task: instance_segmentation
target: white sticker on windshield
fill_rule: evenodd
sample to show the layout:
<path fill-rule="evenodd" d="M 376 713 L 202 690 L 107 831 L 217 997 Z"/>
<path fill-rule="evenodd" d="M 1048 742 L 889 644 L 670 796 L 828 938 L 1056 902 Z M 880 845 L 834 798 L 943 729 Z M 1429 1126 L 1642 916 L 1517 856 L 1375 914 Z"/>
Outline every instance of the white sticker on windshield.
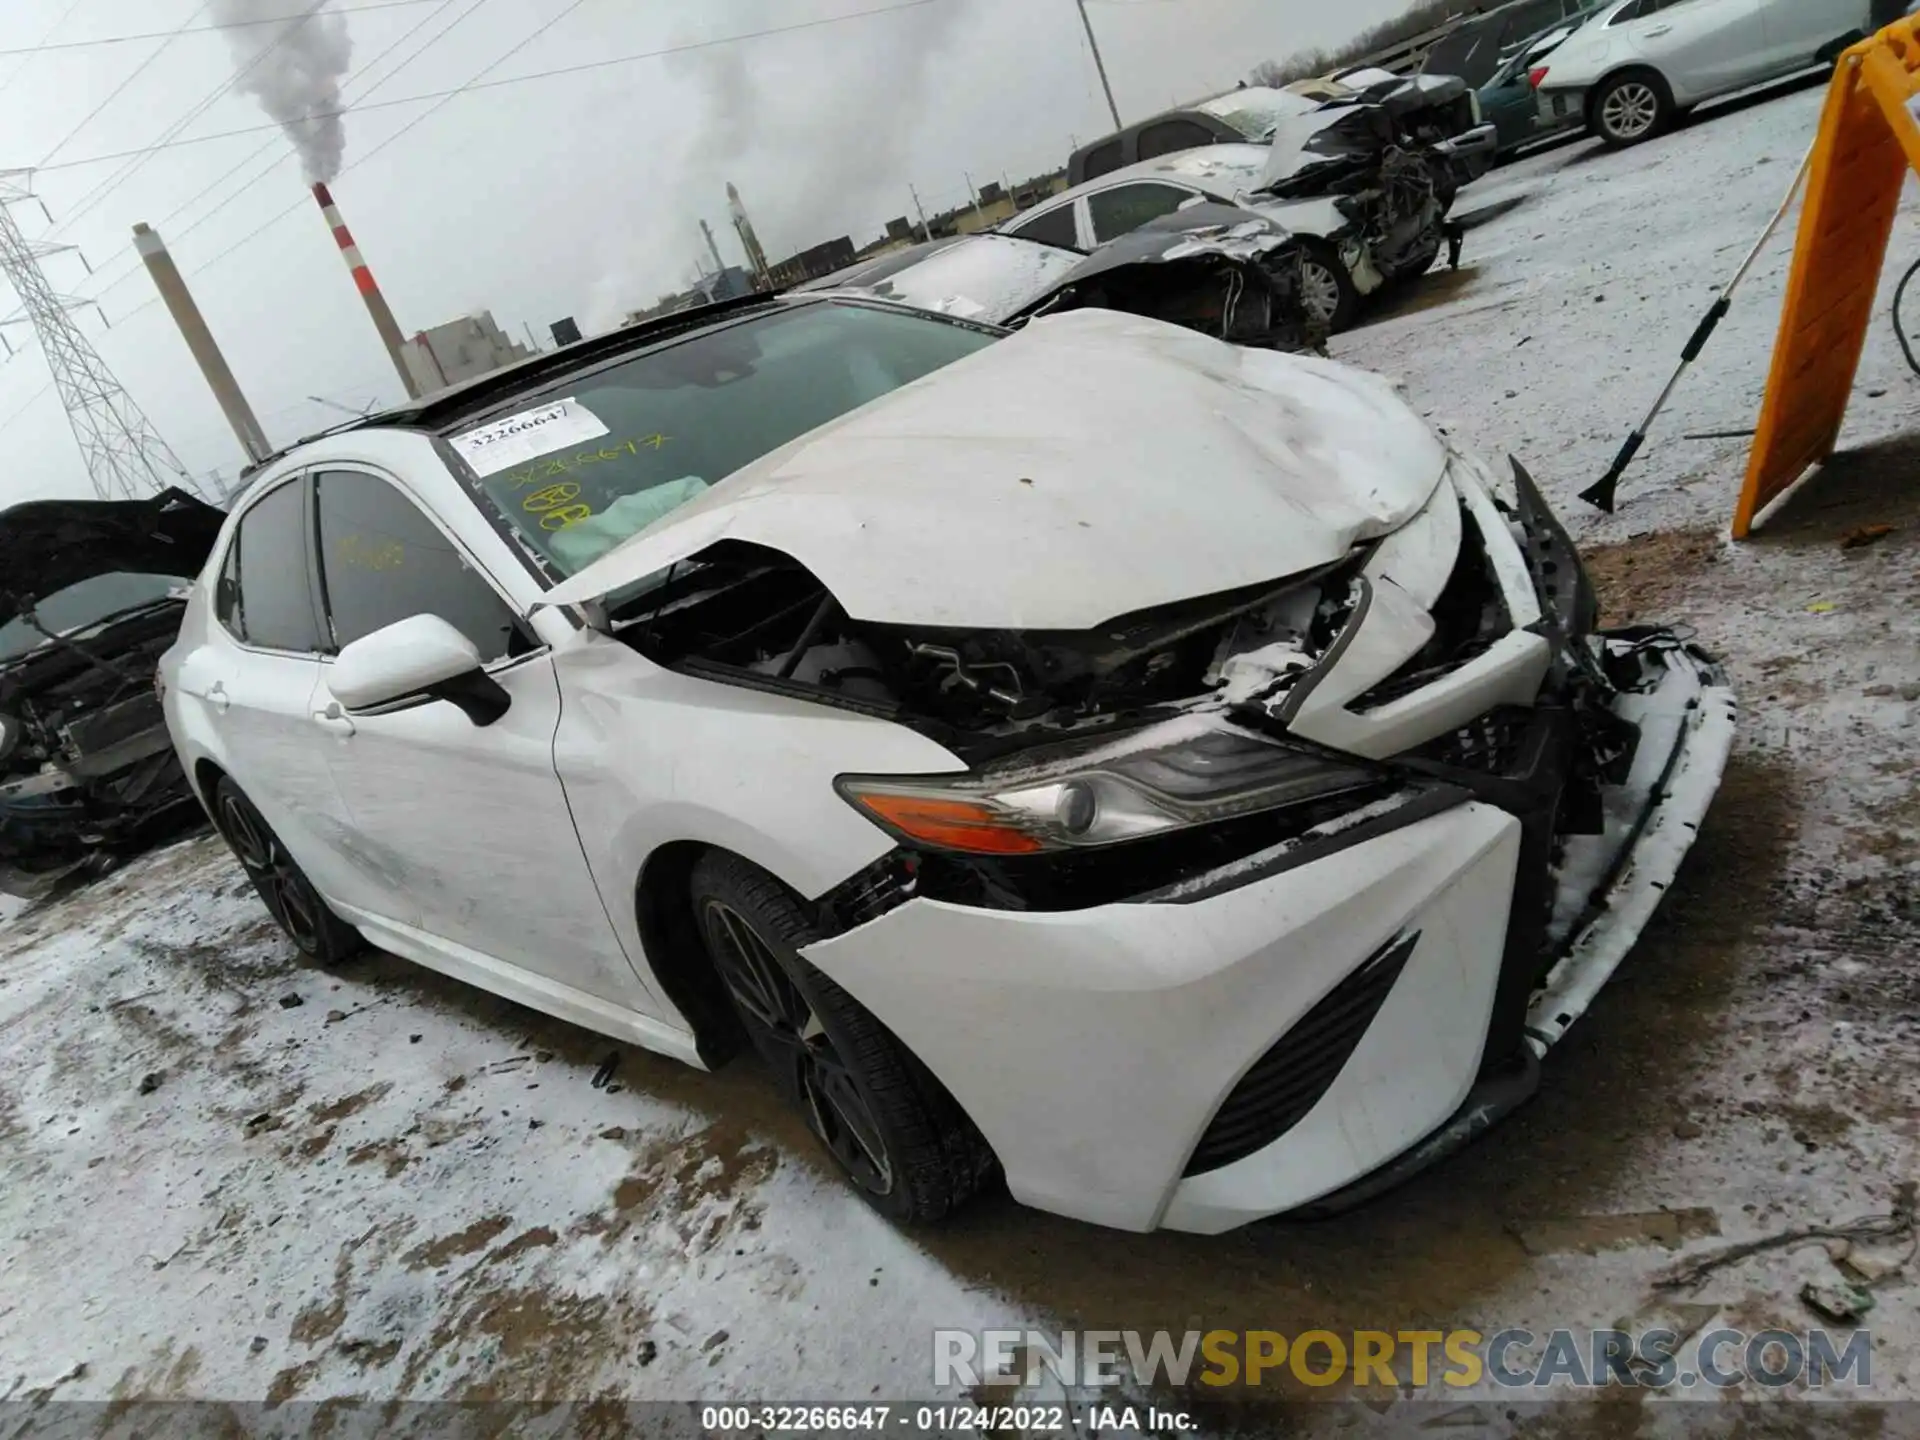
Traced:
<path fill-rule="evenodd" d="M 569 398 L 504 418 L 451 438 L 452 446 L 482 478 L 569 446 L 610 435 L 610 428 L 575 399 Z"/>

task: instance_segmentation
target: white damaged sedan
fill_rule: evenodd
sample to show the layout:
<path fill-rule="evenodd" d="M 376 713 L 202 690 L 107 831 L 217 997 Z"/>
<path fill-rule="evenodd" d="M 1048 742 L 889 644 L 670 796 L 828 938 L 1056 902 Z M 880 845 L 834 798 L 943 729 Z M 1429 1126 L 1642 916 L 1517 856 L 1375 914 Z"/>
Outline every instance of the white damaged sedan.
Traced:
<path fill-rule="evenodd" d="M 1464 1143 L 1532 1093 L 1542 1056 L 1592 1002 L 1670 883 L 1719 782 L 1733 736 L 1734 700 L 1716 664 L 1668 629 L 1601 630 L 1580 559 L 1522 468 L 1498 476 L 1441 441 L 1380 379 L 1324 361 L 1237 348 L 1166 324 L 1091 309 L 1037 320 L 1019 333 L 846 297 L 750 299 L 616 333 L 308 441 L 262 466 L 228 521 L 161 670 L 168 723 L 192 783 L 278 921 L 315 961 L 340 961 L 363 940 L 506 997 L 701 1067 L 755 1049 L 861 1194 L 901 1221 L 941 1217 L 998 1174 L 1022 1202 L 1114 1227 L 1216 1232 L 1280 1211 L 1350 1205 Z"/>

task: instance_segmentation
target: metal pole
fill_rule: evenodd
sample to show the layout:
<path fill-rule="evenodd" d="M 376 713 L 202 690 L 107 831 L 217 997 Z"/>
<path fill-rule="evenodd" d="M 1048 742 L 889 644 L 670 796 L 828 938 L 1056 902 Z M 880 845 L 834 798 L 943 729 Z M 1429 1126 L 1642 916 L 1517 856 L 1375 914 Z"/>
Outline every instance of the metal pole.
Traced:
<path fill-rule="evenodd" d="M 1699 357 L 1721 320 L 1730 312 L 1734 295 L 1751 271 L 1765 248 L 1784 221 L 1810 170 L 1818 144 L 1806 153 L 1779 208 L 1687 343 L 1680 362 L 1639 427 L 1630 434 L 1607 473 L 1595 485 L 1580 493 L 1578 498 L 1610 515 L 1615 512 L 1618 482 L 1646 442 L 1647 436 L 1688 370 Z"/>
<path fill-rule="evenodd" d="M 1086 0 L 1077 0 L 1077 5 L 1110 112 L 1115 130 L 1124 129 L 1092 24 L 1086 8 Z"/>
<path fill-rule="evenodd" d="M 161 237 L 143 222 L 132 227 L 136 249 L 249 461 L 256 462 L 263 460 L 274 451 Z"/>
<path fill-rule="evenodd" d="M 915 205 L 916 212 L 919 216 L 923 238 L 926 242 L 931 243 L 932 237 L 920 199 L 914 186 L 910 184 L 909 189 Z"/>
<path fill-rule="evenodd" d="M 978 191 L 973 182 L 970 173 L 963 171 L 976 219 L 984 223 L 984 215 L 979 200 Z"/>

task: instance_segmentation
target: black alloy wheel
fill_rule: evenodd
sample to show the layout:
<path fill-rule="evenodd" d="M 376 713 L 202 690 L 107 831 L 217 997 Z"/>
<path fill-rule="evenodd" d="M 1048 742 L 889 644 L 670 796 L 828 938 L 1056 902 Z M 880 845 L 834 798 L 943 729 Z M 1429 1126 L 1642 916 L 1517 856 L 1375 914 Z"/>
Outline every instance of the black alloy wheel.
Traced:
<path fill-rule="evenodd" d="M 890 1196 L 895 1182 L 894 1170 L 874 1113 L 819 1017 L 748 920 L 720 901 L 708 900 L 702 918 L 710 949 L 731 997 L 784 1087 L 800 1101 L 810 1127 L 860 1189 L 876 1197 Z"/>
<path fill-rule="evenodd" d="M 357 932 L 336 917 L 250 800 L 230 780 L 222 780 L 217 789 L 215 811 L 219 829 L 270 913 L 303 955 L 328 966 L 348 957 L 363 944 Z"/>
<path fill-rule="evenodd" d="M 985 1184 L 997 1168 L 989 1146 L 943 1086 L 880 1020 L 799 952 L 824 936 L 800 900 L 772 876 L 734 855 L 714 850 L 700 860 L 690 877 L 693 912 L 710 960 L 743 1027 L 810 1129 L 865 1200 L 897 1222 L 941 1220 Z"/>

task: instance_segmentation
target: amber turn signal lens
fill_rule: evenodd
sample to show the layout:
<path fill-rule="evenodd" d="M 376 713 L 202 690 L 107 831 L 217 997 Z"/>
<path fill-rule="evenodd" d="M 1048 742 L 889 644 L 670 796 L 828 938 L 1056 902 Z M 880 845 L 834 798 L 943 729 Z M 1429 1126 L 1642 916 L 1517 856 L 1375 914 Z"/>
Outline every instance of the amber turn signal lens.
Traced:
<path fill-rule="evenodd" d="M 1036 853 L 1045 847 L 1040 839 L 1007 821 L 1003 815 L 985 805 L 972 801 L 892 793 L 851 791 L 849 796 L 892 830 L 906 838 L 948 850 L 985 854 L 1011 855 Z"/>

